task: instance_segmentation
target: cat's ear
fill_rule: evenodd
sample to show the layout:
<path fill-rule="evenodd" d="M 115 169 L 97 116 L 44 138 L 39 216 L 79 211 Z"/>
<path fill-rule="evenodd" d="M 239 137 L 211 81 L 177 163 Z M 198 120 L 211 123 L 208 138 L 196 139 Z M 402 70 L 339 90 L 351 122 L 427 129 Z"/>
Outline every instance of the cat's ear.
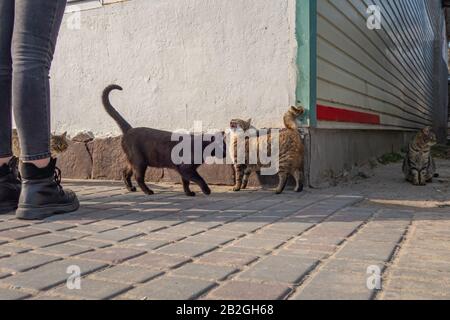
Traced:
<path fill-rule="evenodd" d="M 67 131 L 65 132 L 60 136 L 64 139 L 68 138 L 67 137 L 67 132 Z"/>
<path fill-rule="evenodd" d="M 250 127 L 252 120 L 252 118 L 251 118 L 247 120 L 246 122 Z"/>
<path fill-rule="evenodd" d="M 422 131 L 424 134 L 428 135 L 430 133 L 431 129 L 428 125 L 427 127 L 423 128 Z"/>
<path fill-rule="evenodd" d="M 305 111 L 303 107 L 299 106 L 300 107 L 292 106 L 291 109 L 291 111 L 295 113 L 301 115 L 299 114 L 304 114 Z"/>

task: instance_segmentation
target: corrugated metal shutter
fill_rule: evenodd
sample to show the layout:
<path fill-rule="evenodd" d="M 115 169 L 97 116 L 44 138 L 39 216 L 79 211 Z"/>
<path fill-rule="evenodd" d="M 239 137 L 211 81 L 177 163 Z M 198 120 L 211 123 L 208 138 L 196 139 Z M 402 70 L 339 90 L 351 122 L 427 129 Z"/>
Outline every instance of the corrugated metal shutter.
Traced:
<path fill-rule="evenodd" d="M 433 90 L 432 86 L 433 72 L 433 41 L 439 26 L 436 17 L 440 15 L 439 0 L 379 0 L 375 1 L 361 0 L 318 0 L 318 101 L 319 127 L 366 128 L 413 129 L 432 124 Z M 367 27 L 368 11 L 369 5 L 377 5 L 381 11 L 381 30 L 371 30 Z M 329 112 L 342 112 L 341 108 L 348 112 L 344 118 L 333 121 L 319 121 L 322 109 L 323 120 L 332 119 L 327 117 Z"/>

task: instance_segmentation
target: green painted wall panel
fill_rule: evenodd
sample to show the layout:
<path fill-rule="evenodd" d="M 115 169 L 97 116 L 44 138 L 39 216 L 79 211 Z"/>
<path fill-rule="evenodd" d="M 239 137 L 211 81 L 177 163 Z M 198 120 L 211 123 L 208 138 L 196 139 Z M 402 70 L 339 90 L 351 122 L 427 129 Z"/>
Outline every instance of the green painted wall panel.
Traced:
<path fill-rule="evenodd" d="M 306 108 L 307 112 L 304 122 L 305 125 L 316 126 L 317 121 L 316 118 L 317 72 L 317 36 L 317 0 L 297 0 L 296 7 L 296 34 L 298 46 L 297 57 L 297 66 L 298 70 L 296 96 L 297 104 L 302 105 Z"/>

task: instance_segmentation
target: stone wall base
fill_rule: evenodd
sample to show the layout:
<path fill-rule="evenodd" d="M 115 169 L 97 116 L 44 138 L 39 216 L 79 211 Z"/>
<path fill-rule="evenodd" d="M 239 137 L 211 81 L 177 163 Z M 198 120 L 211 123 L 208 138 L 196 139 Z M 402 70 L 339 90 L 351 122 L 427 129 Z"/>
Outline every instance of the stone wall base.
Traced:
<path fill-rule="evenodd" d="M 121 173 L 122 169 L 126 166 L 126 159 L 121 147 L 121 137 L 106 138 L 100 139 L 93 139 L 83 135 L 79 135 L 70 141 L 68 150 L 59 156 L 58 161 L 58 165 L 62 170 L 64 178 L 73 179 L 116 180 L 122 180 Z M 208 184 L 215 185 L 234 185 L 234 171 L 232 165 L 202 165 L 199 169 L 200 174 Z M 169 169 L 164 169 L 148 168 L 146 176 L 146 181 L 156 183 L 160 182 L 175 183 L 181 183 L 179 174 L 173 170 Z M 249 183 L 250 186 L 274 185 L 278 182 L 276 177 L 260 177 L 255 174 L 253 174 Z"/>
<path fill-rule="evenodd" d="M 386 153 L 399 151 L 408 144 L 415 132 L 408 132 L 376 130 L 345 130 L 312 129 L 303 133 L 305 146 L 305 186 L 320 187 L 335 183 L 337 177 L 343 176 L 359 167 L 364 168 L 378 157 Z M 121 147 L 121 137 L 95 139 L 91 136 L 80 134 L 73 139 L 70 143 L 69 149 L 59 157 L 58 165 L 63 171 L 63 178 L 80 179 L 107 180 L 122 180 L 121 171 L 126 165 L 126 159 Z M 201 165 L 199 172 L 209 185 L 234 185 L 234 171 L 232 165 Z M 174 170 L 149 168 L 146 175 L 146 181 L 153 182 L 181 183 L 180 176 Z M 252 187 L 258 187 L 262 186 L 273 187 L 278 184 L 278 176 L 258 176 L 254 172 L 248 185 Z M 288 184 L 295 184 L 291 176 Z"/>

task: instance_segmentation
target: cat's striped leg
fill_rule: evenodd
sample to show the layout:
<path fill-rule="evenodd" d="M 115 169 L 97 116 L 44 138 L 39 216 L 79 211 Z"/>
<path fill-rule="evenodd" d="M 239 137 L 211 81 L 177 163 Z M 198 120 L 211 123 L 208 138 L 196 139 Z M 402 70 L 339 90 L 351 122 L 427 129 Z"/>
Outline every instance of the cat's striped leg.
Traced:
<path fill-rule="evenodd" d="M 413 183 L 412 184 L 417 186 L 420 185 L 420 175 L 417 169 L 411 169 L 409 180 Z"/>
<path fill-rule="evenodd" d="M 288 175 L 286 172 L 279 172 L 279 184 L 276 190 L 276 194 L 281 194 L 284 190 L 287 183 Z"/>
<path fill-rule="evenodd" d="M 244 172 L 244 173 L 241 189 L 246 189 L 248 184 L 249 179 L 252 172 L 252 170 L 251 169 L 247 167 Z"/>
<path fill-rule="evenodd" d="M 419 185 L 421 186 L 425 186 L 427 182 L 428 178 L 427 174 L 427 170 L 425 169 L 421 171 L 419 175 Z"/>
<path fill-rule="evenodd" d="M 294 174 L 292 174 L 296 182 L 296 185 L 294 191 L 297 192 L 302 192 L 304 188 L 303 179 L 303 174 L 301 170 L 299 169 L 296 170 L 292 173 Z"/>
<path fill-rule="evenodd" d="M 235 191 L 236 192 L 241 190 L 244 172 L 246 168 L 244 165 L 236 165 L 234 166 L 235 170 L 235 185 L 233 189 L 233 191 Z"/>

